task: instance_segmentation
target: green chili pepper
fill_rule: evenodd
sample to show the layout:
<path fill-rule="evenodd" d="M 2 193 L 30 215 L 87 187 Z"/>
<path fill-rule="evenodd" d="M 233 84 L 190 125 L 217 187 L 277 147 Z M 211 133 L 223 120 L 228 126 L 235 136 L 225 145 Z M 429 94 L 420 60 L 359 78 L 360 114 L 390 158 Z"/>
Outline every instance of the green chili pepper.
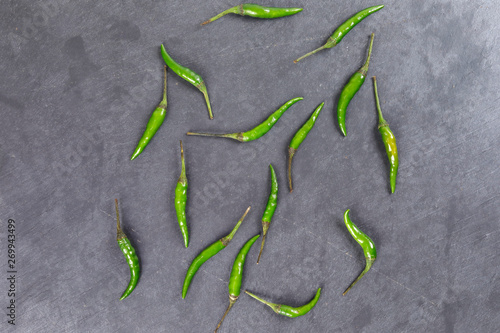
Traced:
<path fill-rule="evenodd" d="M 178 75 L 190 83 L 203 93 L 207 106 L 210 119 L 213 119 L 213 115 L 212 112 L 209 98 L 206 86 L 202 77 L 190 69 L 181 65 L 174 61 L 166 51 L 163 45 L 161 45 L 161 53 L 164 60 L 168 67 Z"/>
<path fill-rule="evenodd" d="M 183 300 L 186 295 L 192 279 L 202 264 L 215 255 L 227 246 L 234 236 L 251 207 L 248 207 L 244 214 L 239 220 L 236 225 L 231 232 L 231 233 L 221 239 L 210 245 L 199 254 L 192 262 L 186 273 L 185 279 L 183 284 L 182 295 Z"/>
<path fill-rule="evenodd" d="M 266 238 L 267 232 L 269 228 L 271 221 L 277 206 L 278 184 L 276 174 L 274 169 L 272 165 L 269 165 L 271 172 L 271 189 L 268 200 L 262 219 L 263 235 L 260 251 L 258 256 L 257 263 L 258 264 L 260 260 Z"/>
<path fill-rule="evenodd" d="M 389 160 L 390 168 L 390 181 L 391 193 L 395 193 L 396 181 L 397 176 L 399 163 L 398 154 L 396 143 L 396 139 L 388 124 L 385 120 L 382 115 L 377 89 L 376 76 L 373 77 L 376 102 L 379 118 L 378 130 L 382 136 L 382 138 L 386 151 Z"/>
<path fill-rule="evenodd" d="M 357 13 L 342 24 L 338 27 L 328 39 L 326 43 L 322 46 L 315 50 L 310 52 L 293 61 L 296 63 L 302 59 L 311 55 L 319 51 L 327 48 L 331 48 L 337 45 L 351 29 L 368 16 L 384 7 L 384 5 L 379 5 L 364 9 Z"/>
<path fill-rule="evenodd" d="M 147 124 L 146 129 L 143 135 L 139 141 L 135 150 L 130 159 L 133 160 L 142 153 L 159 128 L 163 122 L 165 118 L 167 110 L 167 98 L 166 94 L 167 84 L 167 77 L 166 66 L 164 66 L 164 83 L 163 98 L 159 105 L 155 109 L 152 114 Z"/>
<path fill-rule="evenodd" d="M 355 73 L 351 77 L 349 81 L 345 86 L 342 91 L 338 102 L 337 109 L 337 117 L 339 126 L 341 131 L 344 136 L 346 136 L 346 127 L 345 122 L 346 110 L 351 100 L 361 87 L 365 80 L 368 70 L 374 37 L 374 33 L 372 33 L 369 48 L 368 55 L 366 60 L 363 66 Z"/>
<path fill-rule="evenodd" d="M 180 141 L 181 153 L 181 163 L 182 165 L 181 174 L 178 180 L 175 190 L 175 206 L 178 222 L 184 242 L 186 248 L 188 247 L 189 239 L 188 229 L 186 221 L 186 216 L 185 209 L 186 211 L 187 193 L 188 183 L 186 175 L 185 166 L 184 154 L 183 149 L 182 140 Z"/>
<path fill-rule="evenodd" d="M 304 141 L 306 137 L 314 125 L 324 105 L 324 101 L 316 108 L 310 117 L 307 121 L 296 133 L 292 139 L 289 145 L 288 154 L 288 176 L 290 191 L 290 193 L 293 192 L 292 181 L 292 174 L 291 170 L 292 166 L 292 160 L 294 155 L 303 141 Z"/>
<path fill-rule="evenodd" d="M 227 14 L 237 14 L 243 16 L 248 16 L 256 18 L 261 18 L 270 19 L 293 15 L 302 11 L 302 8 L 294 8 L 292 7 L 288 8 L 266 7 L 255 4 L 242 4 L 228 9 L 206 21 L 200 25 L 204 25 L 214 21 Z"/>
<path fill-rule="evenodd" d="M 277 110 L 268 117 L 265 121 L 249 131 L 243 132 L 224 134 L 200 133 L 188 132 L 187 135 L 201 136 L 218 137 L 228 138 L 236 140 L 242 142 L 246 142 L 255 140 L 261 137 L 269 131 L 275 124 L 287 109 L 294 104 L 304 98 L 298 97 L 288 101 Z"/>
<path fill-rule="evenodd" d="M 350 220 L 349 213 L 350 209 L 347 209 L 344 214 L 344 221 L 346 226 L 348 230 L 351 235 L 355 240 L 362 248 L 364 253 L 366 262 L 364 270 L 360 274 L 343 293 L 344 296 L 363 276 L 367 272 L 368 272 L 372 265 L 375 261 L 377 256 L 376 249 L 374 242 L 364 233 Z"/>
<path fill-rule="evenodd" d="M 115 199 L 115 205 L 117 221 L 117 241 L 120 248 L 125 257 L 130 269 L 130 275 L 131 275 L 129 283 L 127 287 L 120 298 L 122 300 L 129 296 L 135 288 L 137 284 L 139 278 L 140 272 L 139 260 L 136 254 L 135 250 L 131 244 L 130 241 L 122 230 L 120 226 L 120 221 L 119 212 L 118 201 L 119 200 Z"/>
<path fill-rule="evenodd" d="M 225 317 L 231 308 L 238 298 L 240 294 L 241 285 L 243 274 L 243 270 L 247 254 L 255 242 L 261 235 L 257 235 L 247 241 L 241 249 L 236 257 L 231 271 L 229 283 L 228 287 L 229 289 L 229 299 L 230 303 L 218 325 L 214 332 L 216 333 L 220 327 Z"/>
<path fill-rule="evenodd" d="M 302 306 L 298 307 L 293 307 L 286 305 L 276 304 L 266 301 L 247 291 L 245 293 L 265 304 L 272 308 L 275 313 L 286 316 L 292 318 L 298 317 L 304 315 L 310 311 L 314 307 L 318 301 L 320 296 L 321 288 L 319 288 L 315 296 L 312 301 Z"/>

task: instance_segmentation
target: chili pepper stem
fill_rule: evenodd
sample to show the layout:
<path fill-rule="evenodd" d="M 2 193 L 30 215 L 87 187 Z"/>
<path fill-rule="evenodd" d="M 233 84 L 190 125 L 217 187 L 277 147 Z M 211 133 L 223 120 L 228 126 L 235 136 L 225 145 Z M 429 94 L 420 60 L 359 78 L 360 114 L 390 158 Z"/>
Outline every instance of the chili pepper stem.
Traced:
<path fill-rule="evenodd" d="M 261 246 L 257 261 L 257 264 L 259 264 L 259 263 L 265 242 L 268 229 L 269 229 L 270 223 L 271 222 L 268 222 L 262 221 L 263 229 L 263 236 L 261 244 Z"/>
<path fill-rule="evenodd" d="M 202 26 L 212 22 L 230 13 L 238 14 L 240 6 L 236 6 L 231 8 L 230 8 L 213 17 L 206 21 L 200 24 L 202 25 Z"/>
<path fill-rule="evenodd" d="M 226 246 L 232 239 L 243 221 L 251 208 L 251 206 L 249 206 L 243 215 L 239 220 L 236 225 L 233 229 L 230 234 L 225 237 L 221 239 L 222 243 Z"/>
<path fill-rule="evenodd" d="M 185 133 L 188 135 L 195 136 L 217 137 L 228 138 L 235 139 L 233 140 L 242 141 L 240 140 L 239 140 L 237 135 L 236 133 L 224 134 L 203 133 L 190 132 Z"/>
<path fill-rule="evenodd" d="M 273 309 L 273 311 L 279 314 L 280 308 L 281 306 L 277 304 L 272 303 L 262 299 L 255 295 L 245 290 L 245 293 L 257 300 L 267 305 Z"/>
<path fill-rule="evenodd" d="M 298 63 L 301 60 L 307 57 L 316 53 L 321 50 L 325 49 L 326 47 L 326 45 L 324 45 L 320 47 L 302 56 L 295 60 L 294 59 L 294 63 Z"/>
<path fill-rule="evenodd" d="M 119 208 L 117 199 L 115 199 L 115 206 L 117 221 L 117 240 L 119 240 L 125 238 L 126 238 L 126 236 L 122 230 L 120 224 Z"/>
<path fill-rule="evenodd" d="M 228 307 L 227 308 L 214 332 L 215 333 L 217 333 L 218 330 L 222 324 L 225 318 L 229 311 L 232 307 L 238 298 L 238 296 L 235 296 L 230 294 L 229 296 L 229 300 L 230 302 Z"/>
<path fill-rule="evenodd" d="M 183 145 L 182 140 L 180 140 L 181 158 L 181 175 L 178 181 L 184 184 L 185 184 L 186 180 L 186 173 L 184 153 L 183 149 Z"/>
<path fill-rule="evenodd" d="M 211 106 L 208 94 L 205 89 L 205 91 L 202 91 L 203 95 L 204 95 L 208 110 L 210 120 L 211 119 L 213 119 L 213 115 L 212 113 Z"/>
<path fill-rule="evenodd" d="M 378 127 L 388 126 L 388 124 L 383 117 L 381 109 L 379 100 L 378 93 L 377 85 L 376 76 L 373 76 L 372 79 L 373 79 L 375 95 L 376 103 L 379 119 L 379 123 Z"/>
<path fill-rule="evenodd" d="M 365 268 L 359 275 L 351 284 L 343 293 L 343 296 L 345 296 L 348 291 L 366 274 L 372 265 L 375 260 L 371 259 L 367 259 Z"/>
<path fill-rule="evenodd" d="M 293 192 L 292 179 L 292 160 L 294 155 L 297 150 L 298 149 L 296 149 L 289 147 L 288 152 L 288 176 L 290 192 L 291 193 Z"/>
<path fill-rule="evenodd" d="M 167 89 L 167 67 L 168 66 L 164 65 L 164 82 L 163 97 L 162 101 L 160 103 L 159 107 L 164 106 L 162 107 L 166 107 L 167 103 L 167 93 L 166 95 Z"/>
<path fill-rule="evenodd" d="M 373 43 L 374 37 L 374 33 L 372 33 L 369 47 L 368 54 L 367 58 L 364 64 L 358 71 L 360 73 L 364 76 L 366 76 L 368 71 L 369 64 L 371 56 Z"/>

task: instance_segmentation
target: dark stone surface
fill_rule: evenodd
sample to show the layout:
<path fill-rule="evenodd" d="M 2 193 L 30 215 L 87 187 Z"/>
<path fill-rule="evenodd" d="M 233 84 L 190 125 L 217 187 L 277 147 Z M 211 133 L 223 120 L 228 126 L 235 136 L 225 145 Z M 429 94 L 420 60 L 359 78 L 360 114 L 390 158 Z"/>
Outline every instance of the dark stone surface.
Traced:
<path fill-rule="evenodd" d="M 237 3 L 226 1 L 22 1 L 2 1 L 0 7 L 0 129 L 0 277 L 7 274 L 7 219 L 17 221 L 17 329 L 22 332 L 211 332 L 227 307 L 229 274 L 235 255 L 246 240 L 260 231 L 260 219 L 269 194 L 269 163 L 274 164 L 280 183 L 279 202 L 260 265 L 255 265 L 258 245 L 249 254 L 242 287 L 272 301 L 296 306 L 310 301 L 319 285 L 324 290 L 316 308 L 307 315 L 293 320 L 274 314 L 270 309 L 242 293 L 219 332 L 496 332 L 500 330 L 499 268 L 500 168 L 499 65 L 500 5 L 493 1 L 385 1 L 386 7 L 354 28 L 338 46 L 294 64 L 292 60 L 321 45 L 339 24 L 361 9 L 375 4 L 367 1 L 270 1 L 268 5 L 305 7 L 298 15 L 273 21 L 227 16 L 203 28 L 198 24 Z M 376 33 L 369 77 L 377 75 L 383 112 L 398 140 L 400 164 L 396 194 L 388 193 L 388 164 L 378 131 L 372 81 L 367 80 L 349 107 L 347 116 L 348 138 L 341 138 L 334 111 L 342 86 L 364 61 L 371 31 Z M 158 48 L 162 42 L 174 59 L 204 76 L 216 119 L 209 121 L 202 94 L 169 71 L 167 119 L 143 154 L 133 162 L 128 161 L 154 107 L 161 99 L 163 62 Z M 227 140 L 184 136 L 188 130 L 230 132 L 250 129 L 290 98 L 303 96 L 261 140 L 243 144 Z M 116 243 L 113 198 L 120 198 L 123 227 L 139 253 L 143 273 L 135 292 L 125 301 L 117 301 L 129 281 L 128 267 Z M 207 245 L 228 233 L 249 204 L 253 208 L 231 244 L 202 267 L 193 281 L 186 300 L 181 299 L 182 280 L 190 261 Z M 188 249 L 184 249 L 173 205 L 173 191 L 180 172 L 179 139 L 184 142 L 189 183 L 188 214 L 191 242 Z M 350 207 L 352 220 L 376 242 L 379 256 L 371 271 L 343 298 L 342 292 L 363 268 L 363 253 L 344 228 L 341 214 Z M 286 148 L 293 135 L 322 100 L 326 107 L 294 159 L 295 192 L 289 195 L 286 184 Z M 0 306 L 7 312 L 7 278 L 0 279 Z M 13 330 L 3 314 L 0 331 Z"/>

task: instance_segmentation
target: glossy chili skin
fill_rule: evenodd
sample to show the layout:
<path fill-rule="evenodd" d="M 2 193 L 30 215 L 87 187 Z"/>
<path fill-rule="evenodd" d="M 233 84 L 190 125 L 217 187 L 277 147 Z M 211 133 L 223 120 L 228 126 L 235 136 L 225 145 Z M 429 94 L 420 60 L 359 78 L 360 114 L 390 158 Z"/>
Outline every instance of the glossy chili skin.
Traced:
<path fill-rule="evenodd" d="M 259 263 L 265 242 L 268 229 L 269 229 L 272 218 L 275 212 L 277 206 L 278 190 L 278 183 L 276 174 L 274 168 L 270 163 L 271 179 L 271 188 L 266 207 L 262 218 L 263 236 L 260 250 L 257 261 L 257 265 Z"/>
<path fill-rule="evenodd" d="M 377 108 L 379 119 L 378 129 L 382 137 L 383 142 L 385 147 L 390 166 L 390 183 L 391 193 L 395 193 L 396 184 L 396 180 L 398 171 L 399 163 L 398 152 L 396 144 L 396 139 L 388 124 L 383 117 L 381 110 L 378 94 L 376 78 L 375 75 L 373 78 L 375 94 Z"/>
<path fill-rule="evenodd" d="M 183 285 L 182 294 L 182 298 L 185 298 L 191 282 L 194 276 L 203 263 L 215 255 L 227 246 L 234 236 L 247 214 L 250 209 L 249 206 L 244 214 L 237 223 L 231 232 L 231 233 L 221 239 L 210 245 L 201 252 L 192 262 L 186 273 L 185 279 Z"/>
<path fill-rule="evenodd" d="M 175 208 L 177 216 L 179 226 L 184 242 L 186 248 L 188 247 L 189 241 L 189 236 L 187 224 L 186 213 L 187 194 L 188 184 L 186 174 L 184 154 L 182 140 L 180 141 L 181 153 L 181 163 L 182 165 L 181 174 L 178 180 L 175 190 Z"/>
<path fill-rule="evenodd" d="M 134 248 L 131 244 L 130 241 L 122 230 L 120 225 L 120 221 L 118 203 L 117 199 L 115 199 L 115 205 L 117 220 L 117 241 L 120 248 L 125 257 L 130 270 L 130 278 L 129 283 L 127 287 L 120 298 L 122 300 L 129 296 L 135 288 L 138 282 L 140 274 L 139 260 L 137 256 Z"/>
<path fill-rule="evenodd" d="M 164 45 L 161 45 L 161 53 L 164 60 L 168 67 L 178 75 L 182 78 L 190 83 L 203 93 L 207 106 L 210 119 L 213 119 L 213 116 L 210 102 L 206 86 L 202 77 L 198 74 L 192 70 L 179 64 L 171 58 L 169 54 L 166 51 Z"/>
<path fill-rule="evenodd" d="M 298 317 L 304 315 L 310 311 L 317 303 L 319 299 L 321 291 L 321 288 L 319 288 L 314 298 L 308 303 L 302 306 L 298 307 L 293 307 L 286 305 L 281 304 L 277 304 L 266 301 L 247 291 L 245 291 L 247 294 L 265 304 L 272 308 L 275 313 L 286 316 L 292 318 Z"/>
<path fill-rule="evenodd" d="M 292 7 L 286 8 L 271 7 L 267 7 L 255 4 L 246 3 L 235 6 L 226 10 L 206 21 L 200 25 L 204 25 L 214 21 L 227 14 L 237 14 L 243 16 L 247 16 L 257 18 L 261 18 L 270 19 L 283 17 L 293 15 L 298 13 L 302 11 L 302 8 L 296 8 Z"/>
<path fill-rule="evenodd" d="M 362 247 L 364 254 L 366 262 L 364 270 L 360 274 L 343 293 L 343 296 L 367 273 L 376 259 L 377 255 L 376 248 L 374 242 L 353 223 L 349 216 L 350 209 L 347 209 L 344 214 L 344 221 L 347 228 L 349 232 L 356 242 Z"/>
<path fill-rule="evenodd" d="M 316 53 L 321 50 L 334 47 L 340 42 L 351 29 L 368 16 L 381 9 L 385 6 L 383 5 L 379 5 L 377 6 L 369 7 L 357 13 L 342 24 L 335 30 L 324 45 L 310 52 L 305 55 L 300 57 L 293 62 L 296 63 L 304 58 Z"/>
<path fill-rule="evenodd" d="M 221 325 L 225 317 L 229 311 L 240 295 L 241 285 L 243 274 L 243 270 L 247 255 L 255 241 L 261 236 L 257 235 L 247 241 L 242 248 L 241 248 L 234 261 L 230 276 L 228 287 L 229 291 L 229 299 L 230 303 L 216 329 L 215 328 L 215 332 L 217 332 Z"/>
<path fill-rule="evenodd" d="M 367 58 L 363 66 L 355 73 L 351 77 L 348 83 L 344 87 L 341 93 L 337 106 L 337 118 L 340 130 L 345 137 L 347 133 L 345 120 L 347 107 L 354 96 L 359 90 L 363 84 L 365 80 L 368 70 L 371 54 L 373 43 L 374 34 L 372 32 L 368 54 Z"/>
<path fill-rule="evenodd" d="M 288 152 L 288 176 L 290 192 L 293 192 L 292 177 L 292 160 L 296 152 L 301 144 L 305 139 L 313 127 L 324 105 L 323 101 L 313 112 L 310 117 L 306 122 L 296 133 L 292 139 L 289 145 Z"/>
<path fill-rule="evenodd" d="M 187 135 L 201 136 L 216 137 L 228 138 L 236 140 L 240 142 L 247 142 L 255 140 L 261 137 L 267 133 L 275 124 L 283 114 L 286 111 L 294 104 L 304 98 L 298 97 L 292 99 L 288 101 L 277 110 L 270 115 L 265 121 L 249 131 L 243 132 L 224 134 L 200 133 L 192 132 L 188 132 Z"/>
<path fill-rule="evenodd" d="M 166 66 L 164 66 L 164 83 L 163 98 L 159 105 L 155 109 L 152 114 L 147 124 L 146 129 L 143 134 L 143 135 L 139 141 L 135 150 L 130 159 L 133 160 L 142 153 L 159 128 L 162 124 L 166 116 L 167 110 L 167 98 L 166 94 L 167 84 L 167 79 Z"/>

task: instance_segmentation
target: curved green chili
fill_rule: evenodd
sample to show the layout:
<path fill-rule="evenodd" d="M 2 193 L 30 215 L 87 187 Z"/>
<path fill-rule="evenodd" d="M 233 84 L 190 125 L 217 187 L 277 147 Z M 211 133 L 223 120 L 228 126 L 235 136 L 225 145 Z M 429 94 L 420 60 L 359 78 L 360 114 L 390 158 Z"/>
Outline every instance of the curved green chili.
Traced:
<path fill-rule="evenodd" d="M 344 136 L 346 136 L 346 130 L 345 119 L 347 107 L 354 96 L 358 91 L 361 87 L 365 80 L 368 70 L 371 55 L 374 36 L 374 33 L 372 33 L 367 58 L 363 66 L 355 73 L 351 77 L 348 83 L 344 87 L 342 91 L 338 102 L 337 109 L 337 117 L 339 126 L 341 131 Z"/>
<path fill-rule="evenodd" d="M 180 141 L 181 155 L 181 163 L 182 165 L 181 174 L 178 180 L 175 190 L 175 206 L 178 222 L 184 242 L 186 248 L 188 247 L 189 239 L 188 229 L 186 221 L 186 215 L 185 211 L 186 209 L 187 195 L 188 183 L 186 175 L 184 155 L 183 149 L 182 140 Z"/>
<path fill-rule="evenodd" d="M 270 163 L 271 179 L 271 190 L 268 198 L 268 202 L 264 211 L 262 219 L 263 235 L 261 246 L 257 261 L 257 265 L 259 263 L 265 242 L 267 233 L 273 216 L 277 206 L 278 184 L 276 174 L 274 168 Z"/>
<path fill-rule="evenodd" d="M 168 67 L 178 75 L 190 83 L 203 93 L 207 106 L 210 119 L 213 119 L 213 115 L 212 112 L 209 98 L 206 86 L 202 77 L 190 69 L 181 65 L 174 61 L 166 51 L 163 44 L 161 46 L 161 53 L 164 60 Z"/>
<path fill-rule="evenodd" d="M 227 314 L 240 295 L 241 283 L 243 275 L 243 270 L 247 255 L 252 246 L 255 242 L 261 235 L 257 235 L 252 238 L 248 240 L 240 250 L 236 257 L 231 271 L 229 283 L 228 287 L 229 291 L 229 299 L 230 303 L 218 325 L 216 329 L 215 328 L 215 333 L 217 332 L 223 322 L 224 319 Z"/>
<path fill-rule="evenodd" d="M 164 66 L 164 83 L 163 98 L 159 105 L 155 109 L 152 114 L 147 124 L 146 129 L 143 135 L 139 141 L 135 150 L 130 159 L 133 160 L 142 153 L 159 128 L 163 122 L 165 118 L 167 110 L 167 98 L 166 94 L 167 84 L 167 77 L 166 66 Z"/>
<path fill-rule="evenodd" d="M 206 21 L 200 24 L 204 25 L 214 21 L 225 15 L 230 13 L 239 15 L 244 16 L 248 16 L 256 18 L 261 18 L 270 19 L 283 17 L 293 15 L 302 11 L 302 8 L 295 8 L 291 7 L 287 8 L 270 7 L 266 7 L 255 4 L 245 3 L 247 4 L 241 4 L 228 9 Z"/>
<path fill-rule="evenodd" d="M 221 239 L 210 245 L 201 252 L 192 262 L 186 273 L 185 279 L 183 284 L 182 295 L 183 300 L 186 295 L 190 285 L 191 281 L 196 273 L 203 263 L 215 255 L 227 246 L 234 236 L 251 207 L 248 207 L 244 214 L 239 220 L 231 232 L 231 233 Z"/>
<path fill-rule="evenodd" d="M 288 152 L 288 176 L 290 191 L 290 193 L 293 192 L 292 181 L 292 170 L 291 172 L 292 164 L 292 160 L 294 155 L 303 141 L 304 141 L 306 137 L 314 125 L 324 105 L 324 102 L 317 107 L 306 122 L 296 133 L 292 139 L 289 145 Z"/>
<path fill-rule="evenodd" d="M 265 304 L 272 308 L 275 313 L 286 316 L 292 318 L 298 317 L 304 315 L 310 311 L 314 307 L 318 301 L 320 296 L 321 288 L 318 288 L 317 292 L 314 298 L 308 303 L 302 306 L 298 307 L 292 307 L 287 305 L 277 304 L 266 301 L 247 291 L 245 293 Z"/>
<path fill-rule="evenodd" d="M 130 241 L 122 230 L 120 226 L 120 221 L 119 212 L 118 201 L 119 200 L 115 199 L 115 205 L 117 221 L 117 241 L 120 248 L 125 257 L 130 269 L 130 279 L 129 283 L 127 287 L 120 298 L 122 300 L 129 296 L 135 288 L 137 284 L 139 278 L 140 272 L 139 260 L 136 254 L 135 250 L 131 244 Z"/>
<path fill-rule="evenodd" d="M 380 106 L 377 88 L 376 76 L 373 77 L 375 95 L 377 108 L 378 112 L 379 120 L 378 129 L 381 135 L 386 151 L 389 160 L 390 168 L 390 181 L 391 193 L 395 192 L 396 183 L 396 179 L 398 171 L 399 161 L 397 148 L 396 143 L 396 139 L 388 124 L 383 117 Z"/>
<path fill-rule="evenodd" d="M 374 242 L 353 223 L 350 219 L 349 214 L 350 210 L 348 208 L 344 214 L 344 221 L 346 226 L 348 230 L 351 235 L 355 240 L 362 248 L 364 253 L 366 262 L 364 270 L 360 274 L 343 293 L 344 296 L 363 276 L 367 272 L 368 272 L 372 265 L 375 261 L 377 256 L 376 248 Z"/>
<path fill-rule="evenodd" d="M 228 138 L 236 140 L 242 142 L 246 142 L 255 140 L 261 137 L 267 133 L 275 124 L 287 109 L 294 104 L 304 98 L 298 97 L 292 99 L 288 101 L 277 110 L 268 117 L 265 121 L 249 131 L 243 132 L 224 134 L 201 133 L 189 132 L 188 131 L 187 135 L 201 136 L 218 137 Z"/>
<path fill-rule="evenodd" d="M 364 9 L 353 16 L 347 20 L 336 29 L 324 45 L 300 57 L 293 62 L 296 63 L 304 58 L 314 54 L 319 51 L 327 48 L 331 48 L 337 45 L 351 29 L 368 16 L 384 7 L 384 5 L 379 5 Z"/>

